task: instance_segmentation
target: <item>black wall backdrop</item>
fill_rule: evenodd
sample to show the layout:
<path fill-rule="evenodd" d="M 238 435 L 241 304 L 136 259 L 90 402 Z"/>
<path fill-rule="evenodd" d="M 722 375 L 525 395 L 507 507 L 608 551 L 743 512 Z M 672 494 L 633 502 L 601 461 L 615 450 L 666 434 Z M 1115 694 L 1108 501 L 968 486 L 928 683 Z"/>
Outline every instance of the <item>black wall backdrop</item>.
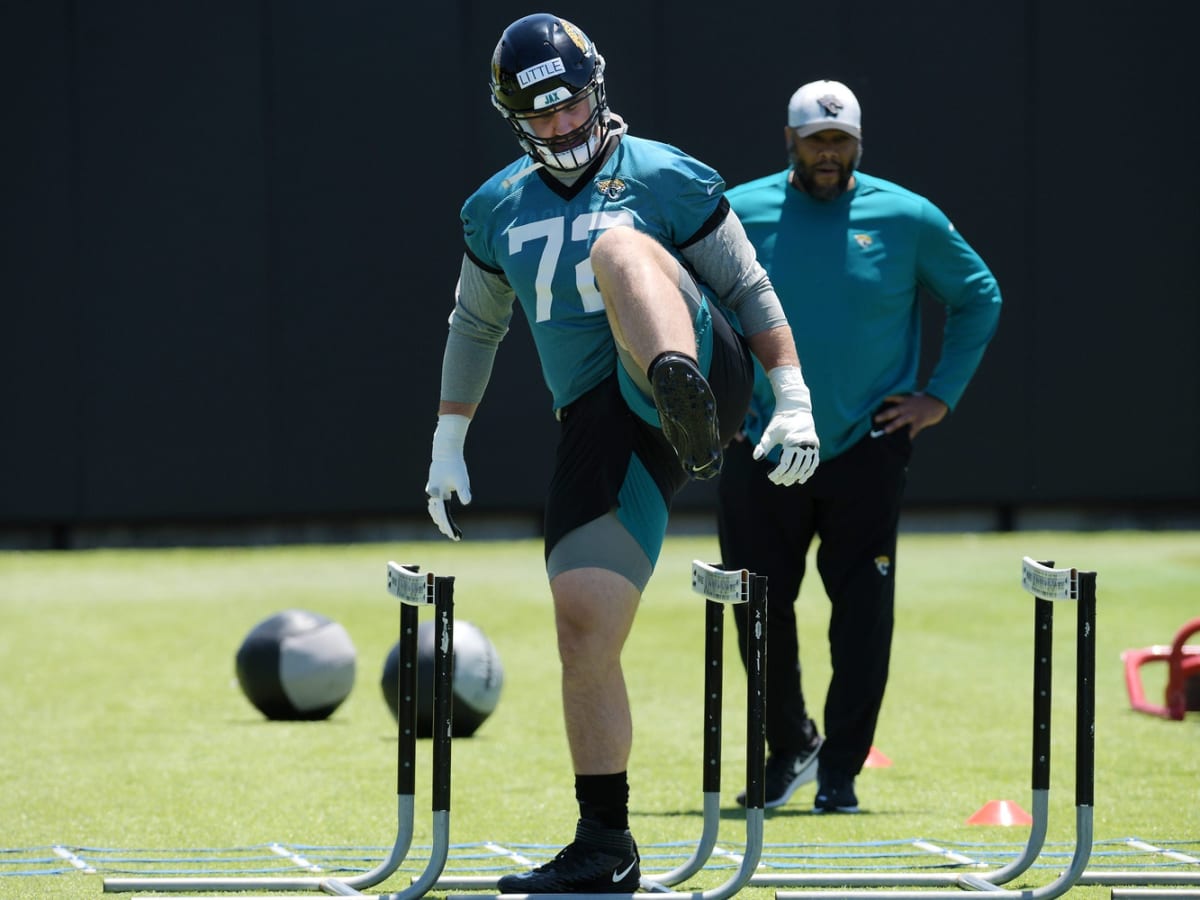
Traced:
<path fill-rule="evenodd" d="M 443 341 L 461 252 L 458 209 L 470 190 L 519 151 L 487 98 L 489 55 L 504 25 L 535 8 L 500 0 L 431 4 L 286 0 L 74 0 L 0 3 L 4 138 L 0 145 L 4 232 L 0 295 L 0 528 L 48 529 L 65 545 L 72 529 L 92 525 L 421 516 Z M 908 495 L 910 507 L 1200 509 L 1200 185 L 1197 74 L 1188 60 L 1197 11 L 1180 2 L 876 0 L 811 5 L 622 0 L 596 5 L 566 0 L 551 9 L 587 30 L 607 59 L 609 100 L 637 133 L 681 146 L 737 183 L 783 167 L 786 100 L 800 83 L 823 76 L 848 82 L 864 104 L 864 169 L 930 196 L 989 262 L 1006 298 L 1000 330 L 958 412 L 918 439 Z M 556 428 L 524 321 L 518 312 L 467 445 L 475 514 L 538 515 Z M 680 510 L 702 511 L 712 500 L 711 486 L 695 485 L 679 499 Z M 940 322 L 932 306 L 925 339 L 934 347 Z"/>

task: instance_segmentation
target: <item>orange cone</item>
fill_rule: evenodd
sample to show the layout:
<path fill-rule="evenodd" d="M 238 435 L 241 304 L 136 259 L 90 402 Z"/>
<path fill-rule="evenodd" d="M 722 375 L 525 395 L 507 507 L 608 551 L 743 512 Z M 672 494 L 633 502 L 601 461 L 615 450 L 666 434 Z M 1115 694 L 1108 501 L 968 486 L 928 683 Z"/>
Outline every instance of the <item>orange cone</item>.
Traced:
<path fill-rule="evenodd" d="M 864 763 L 864 767 L 888 767 L 892 766 L 892 760 L 872 745 L 870 749 L 868 756 Z"/>
<path fill-rule="evenodd" d="M 973 825 L 1023 826 L 1032 824 L 1032 817 L 1018 805 L 1008 800 L 991 800 L 966 820 L 966 824 Z"/>

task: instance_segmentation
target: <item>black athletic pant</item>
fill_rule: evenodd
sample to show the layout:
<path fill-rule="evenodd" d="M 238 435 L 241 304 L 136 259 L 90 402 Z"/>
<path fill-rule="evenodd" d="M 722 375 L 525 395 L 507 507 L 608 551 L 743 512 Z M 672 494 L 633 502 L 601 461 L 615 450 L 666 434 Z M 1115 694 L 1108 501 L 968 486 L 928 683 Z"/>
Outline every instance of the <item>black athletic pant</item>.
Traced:
<path fill-rule="evenodd" d="M 819 540 L 816 564 L 831 605 L 828 633 L 832 673 L 824 708 L 825 743 L 820 753 L 821 766 L 857 776 L 870 750 L 886 686 L 894 617 L 897 529 L 911 446 L 906 430 L 876 438 L 867 437 L 833 460 L 822 462 L 808 483 L 786 487 L 774 485 L 766 477 L 776 464 L 752 460 L 752 443 L 742 440 L 728 446 L 719 485 L 718 529 L 723 566 L 747 569 L 768 579 L 766 702 L 766 738 L 772 754 L 808 746 L 809 717 L 802 691 L 795 604 L 805 571 L 807 551 L 814 537 Z M 747 613 L 742 605 L 733 607 L 744 660 Z"/>

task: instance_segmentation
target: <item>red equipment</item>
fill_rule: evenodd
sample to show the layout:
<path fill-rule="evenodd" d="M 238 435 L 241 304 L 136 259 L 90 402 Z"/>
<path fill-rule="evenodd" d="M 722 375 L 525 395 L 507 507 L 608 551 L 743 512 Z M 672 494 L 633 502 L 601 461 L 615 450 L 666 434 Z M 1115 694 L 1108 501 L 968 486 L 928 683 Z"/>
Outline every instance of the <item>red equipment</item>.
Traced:
<path fill-rule="evenodd" d="M 1186 623 L 1177 633 L 1172 645 L 1156 645 L 1140 649 L 1130 649 L 1122 653 L 1125 669 L 1125 680 L 1131 706 L 1134 710 L 1177 721 L 1183 720 L 1188 710 L 1200 710 L 1200 646 L 1185 644 L 1186 639 L 1200 630 L 1200 617 Z M 1141 680 L 1141 667 L 1148 662 L 1165 661 L 1169 669 L 1165 694 L 1165 705 L 1160 706 L 1146 701 Z"/>

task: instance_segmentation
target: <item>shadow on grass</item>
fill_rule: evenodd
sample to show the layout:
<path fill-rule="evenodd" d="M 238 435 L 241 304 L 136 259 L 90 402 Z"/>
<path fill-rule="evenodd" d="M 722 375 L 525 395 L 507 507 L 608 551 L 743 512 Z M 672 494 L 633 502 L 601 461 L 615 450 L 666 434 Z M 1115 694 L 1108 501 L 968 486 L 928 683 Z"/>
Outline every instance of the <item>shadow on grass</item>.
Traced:
<path fill-rule="evenodd" d="M 896 810 L 878 813 L 868 809 L 861 809 L 855 813 L 816 813 L 811 809 L 800 806 L 772 808 L 764 811 L 764 818 L 767 822 L 777 819 L 812 819 L 839 820 L 868 817 L 872 819 L 887 819 L 895 817 L 907 817 L 933 811 Z M 674 818 L 687 817 L 703 819 L 703 809 L 679 809 L 681 810 L 663 811 L 630 810 L 631 815 L 649 818 Z M 721 822 L 745 822 L 746 812 L 742 807 L 720 809 L 720 818 Z"/>

